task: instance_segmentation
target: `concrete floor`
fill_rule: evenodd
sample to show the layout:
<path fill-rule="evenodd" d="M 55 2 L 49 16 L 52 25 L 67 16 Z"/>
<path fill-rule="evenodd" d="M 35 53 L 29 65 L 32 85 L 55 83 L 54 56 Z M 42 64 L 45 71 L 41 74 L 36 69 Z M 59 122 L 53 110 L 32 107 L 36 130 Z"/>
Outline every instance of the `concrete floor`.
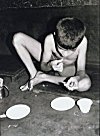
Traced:
<path fill-rule="evenodd" d="M 64 92 L 62 93 L 60 92 L 61 88 L 55 85 L 47 83 L 43 83 L 39 85 L 35 86 L 32 92 L 22 92 L 19 90 L 19 86 L 25 80 L 24 76 L 21 80 L 12 81 L 9 87 L 10 91 L 10 93 L 9 97 L 2 100 L 0 100 L 0 114 L 4 113 L 9 107 L 20 103 L 29 105 L 31 107 L 31 111 L 29 115 L 26 117 L 22 119 L 18 120 L 13 120 L 6 118 L 0 119 L 1 131 L 1 136 L 99 136 L 99 101 L 98 99 L 94 99 L 91 97 L 93 101 L 93 104 L 89 113 L 85 114 L 83 114 L 80 110 L 76 104 L 72 109 L 71 109 L 67 111 L 63 111 L 63 112 L 53 110 L 50 106 L 50 102 L 55 98 L 61 96 L 69 96 L 75 99 L 76 101 L 83 96 Z"/>

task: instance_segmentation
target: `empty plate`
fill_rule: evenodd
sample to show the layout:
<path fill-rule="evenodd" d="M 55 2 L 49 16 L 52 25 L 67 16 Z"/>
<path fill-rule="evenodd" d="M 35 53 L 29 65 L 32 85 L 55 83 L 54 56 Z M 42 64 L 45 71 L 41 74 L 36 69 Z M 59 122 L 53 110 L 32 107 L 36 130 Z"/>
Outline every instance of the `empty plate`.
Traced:
<path fill-rule="evenodd" d="M 6 116 L 11 119 L 20 119 L 26 117 L 30 112 L 30 107 L 26 105 L 22 104 L 19 104 L 15 105 L 9 108 L 6 112 Z"/>
<path fill-rule="evenodd" d="M 75 102 L 75 100 L 69 97 L 57 97 L 59 98 L 55 98 L 51 103 L 51 107 L 56 110 L 61 111 L 63 111 L 71 109 L 73 106 L 74 108 Z"/>

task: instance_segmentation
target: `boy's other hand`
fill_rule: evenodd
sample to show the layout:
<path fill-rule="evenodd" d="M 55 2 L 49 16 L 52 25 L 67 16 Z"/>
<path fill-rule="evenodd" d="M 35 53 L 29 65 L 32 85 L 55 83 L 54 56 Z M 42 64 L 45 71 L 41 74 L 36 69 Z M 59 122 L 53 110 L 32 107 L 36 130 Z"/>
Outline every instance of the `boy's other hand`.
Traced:
<path fill-rule="evenodd" d="M 57 60 L 51 61 L 51 65 L 54 71 L 62 72 L 63 70 L 63 59 L 59 59 L 61 60 Z"/>

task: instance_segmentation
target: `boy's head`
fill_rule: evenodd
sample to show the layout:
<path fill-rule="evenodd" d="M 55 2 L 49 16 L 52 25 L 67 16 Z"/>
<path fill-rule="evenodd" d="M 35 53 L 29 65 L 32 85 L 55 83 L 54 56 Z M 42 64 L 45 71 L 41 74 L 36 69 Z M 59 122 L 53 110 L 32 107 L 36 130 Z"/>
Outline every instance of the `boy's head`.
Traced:
<path fill-rule="evenodd" d="M 61 19 L 57 24 L 56 29 L 55 33 L 56 31 L 56 40 L 60 47 L 64 48 L 65 49 L 73 49 L 77 47 L 82 40 L 85 34 L 86 28 L 84 25 L 79 19 L 75 18 L 65 18 Z"/>

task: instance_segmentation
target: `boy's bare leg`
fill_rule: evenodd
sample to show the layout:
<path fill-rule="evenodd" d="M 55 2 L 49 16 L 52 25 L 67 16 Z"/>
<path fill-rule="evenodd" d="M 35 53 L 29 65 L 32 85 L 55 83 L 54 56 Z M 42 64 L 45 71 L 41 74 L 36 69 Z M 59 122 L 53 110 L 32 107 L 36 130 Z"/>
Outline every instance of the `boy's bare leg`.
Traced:
<path fill-rule="evenodd" d="M 62 81 L 66 79 L 66 77 L 56 76 L 51 75 L 43 73 L 44 72 L 38 71 L 40 72 L 37 72 L 36 76 L 34 76 L 36 77 L 30 80 L 30 86 L 31 84 L 30 89 L 31 90 L 32 90 L 34 86 L 45 81 L 56 84 L 60 85 L 59 84 L 60 82 L 64 82 Z M 26 91 L 28 88 L 29 87 L 28 82 L 26 84 L 20 87 L 21 91 Z"/>
<path fill-rule="evenodd" d="M 34 86 L 44 81 L 46 81 L 56 84 L 60 85 L 58 84 L 62 82 L 68 77 L 66 76 L 54 76 L 50 75 L 40 72 L 38 72 L 36 76 L 32 81 L 33 82 L 32 85 Z M 86 75 L 86 77 L 80 81 L 79 82 L 79 89 L 77 91 L 81 92 L 86 91 L 91 87 L 91 82 L 90 78 Z M 71 75 L 69 76 L 74 76 L 72 75 Z"/>
<path fill-rule="evenodd" d="M 88 75 L 86 75 L 85 78 L 84 78 L 80 81 L 79 82 L 79 86 L 78 90 L 79 92 L 83 92 L 89 90 L 89 89 L 91 86 L 91 81 Z"/>
<path fill-rule="evenodd" d="M 67 77 L 72 76 L 74 76 L 75 72 L 75 66 L 70 66 L 67 68 L 68 67 L 64 68 L 64 69 L 62 73 L 58 73 L 60 74 L 58 76 L 54 75 L 52 75 L 46 74 L 40 71 L 37 73 L 35 78 L 30 81 L 33 86 L 34 86 L 42 82 L 46 81 L 56 84 L 58 84 L 64 81 Z"/>
<path fill-rule="evenodd" d="M 16 35 L 15 33 L 13 40 L 13 44 L 19 56 L 25 65 L 29 72 L 30 76 L 30 78 L 36 77 L 35 76 L 37 72 L 37 71 L 32 61 L 30 54 L 38 61 L 40 61 L 41 53 L 41 44 L 39 42 L 27 35 L 22 33 L 17 33 Z"/>
<path fill-rule="evenodd" d="M 30 79 L 34 78 L 37 72 L 36 68 L 35 67 L 31 58 L 30 54 L 38 61 L 40 61 L 41 55 L 41 43 L 40 43 L 36 40 L 27 35 L 23 33 L 18 33 L 14 35 L 13 40 L 13 44 L 19 56 L 25 65 L 27 69 L 28 70 L 30 75 Z M 26 85 L 24 85 L 20 87 L 24 90 L 27 90 L 28 88 L 28 83 L 24 84 Z M 31 89 L 33 85 L 31 84 L 30 83 L 31 87 Z"/>

